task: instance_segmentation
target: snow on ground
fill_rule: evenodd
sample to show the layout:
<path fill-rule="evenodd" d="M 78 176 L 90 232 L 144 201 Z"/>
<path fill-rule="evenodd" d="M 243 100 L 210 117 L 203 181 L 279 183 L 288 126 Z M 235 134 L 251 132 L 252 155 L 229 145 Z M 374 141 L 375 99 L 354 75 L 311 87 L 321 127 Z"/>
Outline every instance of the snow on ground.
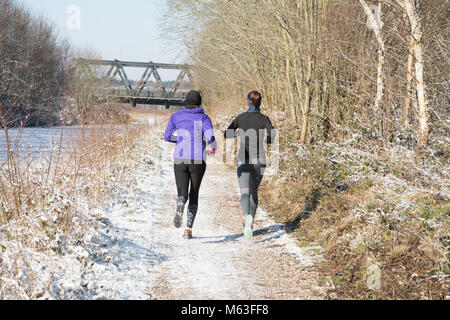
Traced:
<path fill-rule="evenodd" d="M 258 211 L 255 229 L 255 237 L 252 241 L 245 240 L 242 234 L 242 217 L 240 213 L 236 174 L 217 160 L 210 161 L 201 191 L 199 213 L 194 229 L 194 239 L 189 241 L 182 238 L 184 229 L 176 229 L 173 225 L 176 195 L 172 156 L 173 146 L 162 141 L 161 128 L 155 127 L 141 143 L 135 165 L 130 171 L 125 183 L 116 186 L 116 190 L 102 208 L 89 212 L 99 227 L 89 229 L 80 241 L 71 245 L 66 253 L 53 262 L 50 270 L 45 263 L 37 272 L 41 282 L 51 284 L 51 292 L 43 292 L 40 298 L 137 300 L 156 299 L 168 300 L 177 299 L 191 300 L 296 299 L 321 299 L 325 297 L 324 289 L 318 285 L 319 276 L 313 266 L 321 257 L 296 245 L 295 240 L 285 233 L 283 228 L 270 220 L 263 210 Z"/>
<path fill-rule="evenodd" d="M 241 219 L 238 197 L 237 181 L 235 174 L 217 161 L 210 161 L 202 188 L 198 217 L 194 229 L 194 239 L 187 241 L 182 238 L 183 229 L 176 229 L 172 222 L 174 216 L 176 193 L 172 156 L 172 146 L 160 140 L 152 138 L 156 145 L 151 148 L 142 148 L 141 167 L 134 169 L 131 187 L 120 191 L 120 197 L 110 202 L 105 208 L 103 223 L 94 242 L 102 252 L 104 263 L 100 264 L 85 275 L 85 279 L 95 291 L 94 298 L 121 299 L 241 299 L 277 298 L 267 296 L 267 290 L 252 265 L 251 257 L 263 254 L 269 260 L 279 260 L 283 253 L 291 258 L 292 273 L 299 272 L 301 268 L 311 268 L 317 258 L 295 245 L 295 240 L 286 235 L 282 228 L 271 221 L 265 212 L 260 211 L 256 227 L 266 231 L 251 241 L 244 240 L 240 229 Z M 312 292 L 304 292 L 300 291 L 289 294 L 288 298 L 299 299 L 317 298 Z M 306 279 L 307 287 L 317 279 Z M 218 222 L 217 216 L 226 217 L 222 223 Z M 162 137 L 161 132 L 156 132 L 153 137 Z M 230 211 L 222 204 L 233 205 Z M 289 277 L 290 274 L 285 272 L 282 276 Z M 275 273 L 273 281 L 277 282 Z"/>

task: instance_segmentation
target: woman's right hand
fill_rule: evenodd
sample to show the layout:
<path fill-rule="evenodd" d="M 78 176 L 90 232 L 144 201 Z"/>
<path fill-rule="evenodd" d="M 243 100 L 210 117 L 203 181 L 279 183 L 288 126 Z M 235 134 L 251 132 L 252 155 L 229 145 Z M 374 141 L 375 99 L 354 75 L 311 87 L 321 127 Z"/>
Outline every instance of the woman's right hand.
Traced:
<path fill-rule="evenodd" d="M 209 147 L 208 146 L 207 152 L 207 156 L 214 157 L 215 157 L 216 154 L 216 150 L 213 150 Z"/>

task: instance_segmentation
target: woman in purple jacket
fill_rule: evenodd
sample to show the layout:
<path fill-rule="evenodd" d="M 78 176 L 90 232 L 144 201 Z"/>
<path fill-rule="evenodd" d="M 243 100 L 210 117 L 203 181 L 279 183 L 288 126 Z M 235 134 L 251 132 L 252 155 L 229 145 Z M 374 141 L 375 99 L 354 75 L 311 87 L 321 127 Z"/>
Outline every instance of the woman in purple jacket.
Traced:
<path fill-rule="evenodd" d="M 176 143 L 174 154 L 174 164 L 175 175 L 178 193 L 177 206 L 177 210 L 174 222 L 175 227 L 181 228 L 185 206 L 189 200 L 187 219 L 187 227 L 184 234 L 184 239 L 192 239 L 192 230 L 198 209 L 198 201 L 200 188 L 206 169 L 206 143 L 208 143 L 211 149 L 211 153 L 215 155 L 217 145 L 214 135 L 214 129 L 211 120 L 200 107 L 202 103 L 201 95 L 196 91 L 190 91 L 187 96 L 185 102 L 186 107 L 179 112 L 173 115 L 170 119 L 165 134 L 165 141 L 172 143 Z"/>

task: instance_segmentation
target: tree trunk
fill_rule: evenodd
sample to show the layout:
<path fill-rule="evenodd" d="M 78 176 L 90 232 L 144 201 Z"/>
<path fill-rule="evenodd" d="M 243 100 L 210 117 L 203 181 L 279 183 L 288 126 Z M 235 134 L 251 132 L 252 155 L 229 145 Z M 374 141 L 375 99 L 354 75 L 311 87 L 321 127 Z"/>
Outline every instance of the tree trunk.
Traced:
<path fill-rule="evenodd" d="M 372 10 L 368 5 L 365 0 L 360 0 L 360 3 L 364 10 L 370 22 L 371 22 L 374 33 L 379 46 L 378 51 L 377 79 L 377 92 L 374 107 L 374 112 L 378 113 L 381 105 L 383 101 L 384 89 L 384 79 L 383 74 L 385 59 L 385 43 L 382 35 L 382 31 L 381 14 L 382 13 L 381 2 L 378 3 L 378 8 L 380 16 L 380 19 L 377 19 Z"/>
<path fill-rule="evenodd" d="M 297 125 L 298 123 L 297 113 L 296 108 L 294 103 L 292 83 L 291 75 L 290 68 L 291 70 L 290 63 L 291 65 L 290 60 L 288 55 L 286 55 L 286 77 L 288 84 L 287 88 L 289 93 L 290 101 L 288 99 L 289 108 L 293 122 Z"/>
<path fill-rule="evenodd" d="M 411 26 L 411 32 L 414 44 L 413 48 L 416 84 L 417 90 L 417 97 L 419 109 L 419 113 L 418 117 L 419 123 L 419 146 L 422 147 L 428 144 L 429 136 L 429 125 L 428 121 L 429 117 L 428 112 L 428 107 L 426 99 L 426 91 L 424 81 L 424 72 L 423 49 L 422 38 L 423 34 L 419 16 L 418 16 L 416 3 L 412 0 L 404 0 L 405 7 Z"/>
<path fill-rule="evenodd" d="M 408 49 L 409 53 L 408 54 L 408 61 L 406 79 L 407 79 L 406 96 L 404 104 L 404 111 L 405 115 L 404 122 L 405 127 L 408 127 L 410 123 L 410 112 L 412 103 L 413 89 L 413 85 L 414 78 L 413 74 L 414 60 L 413 49 L 414 51 L 414 39 L 411 35 L 410 37 L 410 41 Z M 404 17 L 407 19 L 407 16 Z"/>
<path fill-rule="evenodd" d="M 312 59 L 313 58 L 309 57 L 308 62 L 308 72 L 307 77 L 305 83 L 305 89 L 304 91 L 305 99 L 302 112 L 302 126 L 300 139 L 302 144 L 306 143 L 309 116 L 311 105 L 312 91 L 311 87 L 312 69 Z"/>

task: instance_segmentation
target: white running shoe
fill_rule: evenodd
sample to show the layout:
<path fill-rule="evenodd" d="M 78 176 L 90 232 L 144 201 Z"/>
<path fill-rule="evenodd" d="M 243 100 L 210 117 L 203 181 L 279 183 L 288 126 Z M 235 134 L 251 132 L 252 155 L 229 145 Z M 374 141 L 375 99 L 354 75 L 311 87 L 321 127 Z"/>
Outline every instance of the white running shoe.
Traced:
<path fill-rule="evenodd" d="M 253 238 L 253 225 L 254 219 L 251 215 L 247 215 L 246 219 L 245 217 L 245 221 L 244 234 L 245 238 L 249 240 Z"/>

